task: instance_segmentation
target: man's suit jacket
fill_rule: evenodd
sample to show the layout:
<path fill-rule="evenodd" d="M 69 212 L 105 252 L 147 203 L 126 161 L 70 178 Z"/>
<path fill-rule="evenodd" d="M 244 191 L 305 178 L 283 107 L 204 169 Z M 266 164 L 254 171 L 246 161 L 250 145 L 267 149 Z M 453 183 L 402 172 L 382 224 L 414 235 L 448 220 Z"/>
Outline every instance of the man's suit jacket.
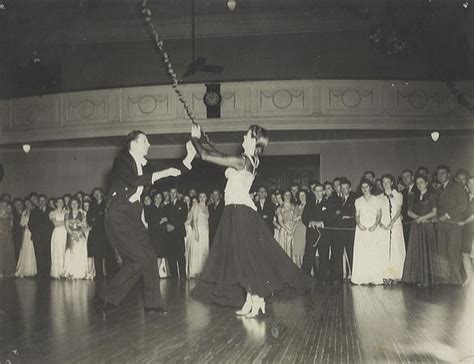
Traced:
<path fill-rule="evenodd" d="M 411 190 L 412 191 L 408 191 L 408 188 L 404 189 L 402 192 L 403 199 L 403 203 L 401 213 L 403 218 L 403 222 L 409 222 L 413 220 L 412 218 L 408 216 L 408 213 L 410 201 L 413 197 L 415 192 L 416 186 L 414 185 Z"/>
<path fill-rule="evenodd" d="M 260 201 L 256 203 L 257 210 L 259 214 L 260 214 L 271 231 L 273 232 L 274 230 L 273 220 L 275 215 L 276 208 L 269 198 L 267 196 L 262 209 Z"/>
<path fill-rule="evenodd" d="M 171 234 L 179 237 L 185 237 L 185 229 L 184 224 L 187 218 L 188 210 L 186 204 L 182 201 L 177 200 L 174 204 L 172 201 L 165 207 L 165 214 L 168 220 L 168 224 L 173 225 L 175 230 Z"/>
<path fill-rule="evenodd" d="M 461 221 L 464 217 L 465 211 L 467 210 L 469 201 L 467 193 L 463 186 L 453 180 L 450 180 L 444 189 L 442 186 L 441 186 L 438 192 L 437 209 L 438 216 L 441 217 L 447 213 L 452 221 Z"/>
<path fill-rule="evenodd" d="M 325 227 L 334 227 L 336 223 L 336 206 L 333 199 L 329 199 L 327 200 L 323 199 L 318 205 L 315 200 L 306 204 L 302 214 L 302 221 L 305 226 L 308 227 L 308 224 L 312 221 L 322 221 Z M 317 239 L 318 234 L 316 229 L 308 228 L 306 232 L 306 241 L 310 240 L 313 241 Z M 323 234 L 328 231 L 320 230 Z"/>
<path fill-rule="evenodd" d="M 217 227 L 220 221 L 224 208 L 224 201 L 220 200 L 217 206 L 213 203 L 208 206 L 209 214 L 209 230 L 213 230 L 217 229 Z"/>
<path fill-rule="evenodd" d="M 106 199 L 107 207 L 108 207 L 113 203 L 125 204 L 129 202 L 130 197 L 136 192 L 138 187 L 143 186 L 148 186 L 152 185 L 152 174 L 159 170 L 153 166 L 148 162 L 146 166 L 143 167 L 143 175 L 138 175 L 137 165 L 134 159 L 128 150 L 124 149 L 115 157 L 112 168 L 109 193 Z M 182 165 L 181 164 L 178 168 L 183 174 L 189 170 Z"/>
<path fill-rule="evenodd" d="M 336 224 L 338 227 L 353 228 L 356 226 L 355 219 L 355 201 L 357 197 L 355 193 L 351 191 L 347 198 L 344 202 L 344 197 L 338 198 L 336 206 Z"/>
<path fill-rule="evenodd" d="M 50 241 L 52 233 L 54 227 L 52 223 L 49 218 L 50 209 L 47 206 L 44 212 L 39 208 L 35 208 L 31 211 L 28 226 L 32 236 L 32 241 L 37 244 L 38 243 L 42 243 L 46 244 Z"/>

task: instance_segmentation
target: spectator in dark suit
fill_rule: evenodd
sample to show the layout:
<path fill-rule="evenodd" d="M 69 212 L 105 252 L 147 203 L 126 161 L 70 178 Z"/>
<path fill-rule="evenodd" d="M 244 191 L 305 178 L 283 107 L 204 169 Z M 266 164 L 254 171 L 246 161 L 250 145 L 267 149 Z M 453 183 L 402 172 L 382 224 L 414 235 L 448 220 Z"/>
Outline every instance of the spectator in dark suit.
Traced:
<path fill-rule="evenodd" d="M 184 239 L 185 235 L 185 222 L 187 218 L 188 210 L 186 204 L 182 201 L 178 200 L 178 192 L 176 188 L 172 188 L 170 191 L 170 202 L 166 207 L 166 217 L 168 220 L 166 227 L 168 233 L 169 251 L 168 261 L 171 277 L 176 279 L 179 278 L 186 278 L 186 268 L 185 247 L 185 243 Z"/>
<path fill-rule="evenodd" d="M 357 197 L 355 193 L 351 191 L 351 182 L 345 178 L 341 178 L 341 187 L 342 197 L 337 200 L 336 209 L 336 227 L 342 230 L 335 230 L 334 239 L 331 248 L 331 265 L 333 269 L 332 277 L 334 281 L 342 281 L 343 275 L 343 255 L 345 249 L 349 264 L 351 270 L 352 268 L 355 227 L 355 201 Z"/>
<path fill-rule="evenodd" d="M 267 196 L 267 190 L 265 186 L 260 186 L 258 190 L 259 200 L 257 204 L 257 210 L 264 220 L 266 224 L 272 233 L 274 233 L 274 227 L 273 222 L 275 214 L 276 207 L 270 200 Z"/>
<path fill-rule="evenodd" d="M 331 200 L 324 200 L 324 187 L 320 184 L 316 184 L 315 189 L 315 201 L 306 204 L 302 216 L 302 222 L 307 227 L 306 234 L 306 242 L 302 268 L 304 272 L 311 276 L 312 269 L 322 283 L 327 282 L 329 278 L 329 250 L 331 243 L 331 234 L 328 234 L 329 231 L 322 228 L 326 227 L 333 227 L 335 222 L 335 206 Z M 317 272 L 316 261 L 315 256 L 317 250 L 319 252 L 320 264 L 319 272 Z"/>
<path fill-rule="evenodd" d="M 336 177 L 335 179 L 334 177 L 332 184 L 334 189 L 334 193 L 337 197 L 341 198 L 342 197 L 341 184 L 341 179 L 340 177 Z"/>
<path fill-rule="evenodd" d="M 224 202 L 222 199 L 222 195 L 220 190 L 216 189 L 212 191 L 213 203 L 208 206 L 209 214 L 209 243 L 211 248 L 213 241 L 215 235 L 223 212 L 224 206 Z"/>
<path fill-rule="evenodd" d="M 410 169 L 406 169 L 401 172 L 401 177 L 405 188 L 402 191 L 403 200 L 402 211 L 402 219 L 403 227 L 405 242 L 405 247 L 407 248 L 409 240 L 411 228 L 411 224 L 413 220 L 408 214 L 410 197 L 411 198 L 413 197 L 416 189 L 414 177 L 413 173 Z"/>
<path fill-rule="evenodd" d="M 463 222 L 468 205 L 468 196 L 466 191 L 462 185 L 451 179 L 450 170 L 448 166 L 442 165 L 437 168 L 437 179 L 441 185 L 438 192 L 437 208 L 438 220 L 436 224 L 436 231 L 437 235 L 439 252 L 441 261 L 442 279 L 443 283 L 457 285 L 462 284 L 462 227 L 456 223 L 462 221 Z"/>
<path fill-rule="evenodd" d="M 118 270 L 118 266 L 115 260 L 115 255 L 107 236 L 105 228 L 105 207 L 106 203 L 104 197 L 104 192 L 99 188 L 95 188 L 92 194 L 94 199 L 90 205 L 90 208 L 86 217 L 88 225 L 91 229 L 88 236 L 88 256 L 94 258 L 94 260 L 96 271 L 96 278 L 100 280 L 106 276 L 110 279 Z M 104 270 L 104 262 L 105 264 L 105 273 Z"/>
<path fill-rule="evenodd" d="M 50 210 L 47 205 L 47 197 L 41 194 L 38 199 L 38 207 L 31 211 L 28 226 L 31 233 L 37 263 L 38 277 L 49 277 L 51 265 L 51 238 L 53 229 L 53 225 L 49 218 Z"/>
<path fill-rule="evenodd" d="M 291 197 L 291 202 L 294 206 L 295 205 L 298 203 L 298 193 L 300 189 L 299 185 L 296 183 L 292 183 L 290 187 Z"/>

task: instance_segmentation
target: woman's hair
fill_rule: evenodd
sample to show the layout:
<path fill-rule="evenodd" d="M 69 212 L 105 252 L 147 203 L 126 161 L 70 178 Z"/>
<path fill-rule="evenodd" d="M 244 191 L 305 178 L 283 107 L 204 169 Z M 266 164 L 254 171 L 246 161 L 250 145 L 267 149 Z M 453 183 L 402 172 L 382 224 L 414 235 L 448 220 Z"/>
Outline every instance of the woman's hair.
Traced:
<path fill-rule="evenodd" d="M 251 136 L 255 139 L 256 139 L 255 154 L 257 156 L 261 155 L 268 144 L 269 139 L 267 130 L 257 125 L 252 125 L 248 128 L 251 132 Z"/>
<path fill-rule="evenodd" d="M 433 188 L 429 181 L 428 176 L 426 176 L 422 174 L 416 174 L 414 178 L 415 183 L 415 187 L 412 190 L 418 200 L 419 198 L 421 193 L 419 189 L 417 188 L 416 183 L 417 179 L 423 179 L 427 185 L 427 190 L 428 192 L 432 192 L 433 190 Z"/>
<path fill-rule="evenodd" d="M 360 182 L 359 188 L 362 193 L 362 186 L 363 184 L 367 184 L 372 192 L 373 188 L 373 183 L 369 180 L 365 178 L 362 178 Z"/>
<path fill-rule="evenodd" d="M 81 206 L 79 199 L 75 198 L 77 197 L 72 197 L 70 201 L 70 205 L 72 206 L 72 203 L 75 202 L 77 203 L 79 209 Z"/>
<path fill-rule="evenodd" d="M 303 193 L 305 196 L 307 200 L 308 196 L 308 191 L 307 191 L 303 189 L 299 189 L 298 193 L 297 194 L 297 203 L 300 204 L 301 202 L 300 198 L 300 194 Z"/>

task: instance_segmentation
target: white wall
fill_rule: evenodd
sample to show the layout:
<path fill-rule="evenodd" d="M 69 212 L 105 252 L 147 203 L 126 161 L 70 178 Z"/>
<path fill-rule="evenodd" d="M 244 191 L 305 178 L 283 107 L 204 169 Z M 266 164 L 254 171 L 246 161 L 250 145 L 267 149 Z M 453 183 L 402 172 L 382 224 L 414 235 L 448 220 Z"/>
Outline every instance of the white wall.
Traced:
<path fill-rule="evenodd" d="M 474 173 L 474 137 L 455 137 L 445 138 L 441 137 L 437 144 L 428 139 L 384 140 L 359 140 L 280 143 L 271 143 L 266 151 L 265 155 L 297 155 L 320 154 L 322 181 L 338 176 L 347 176 L 356 185 L 363 171 L 368 169 L 372 170 L 378 175 L 389 172 L 397 175 L 403 168 L 413 168 L 423 165 L 432 170 L 439 164 L 449 164 L 453 170 L 463 167 Z M 0 193 L 9 193 L 15 196 L 23 196 L 33 191 L 53 196 L 73 193 L 79 190 L 88 191 L 97 186 L 103 186 L 115 155 L 119 149 L 114 147 L 98 147 L 92 148 L 49 149 L 34 149 L 27 155 L 21 151 L 0 151 L 0 161 L 4 166 L 5 176 L 3 182 L 0 182 Z M 155 146 L 150 149 L 149 158 L 155 159 L 180 158 L 184 153 L 184 148 L 180 146 Z M 219 146 L 223 151 L 232 152 L 239 150 L 237 144 Z"/>

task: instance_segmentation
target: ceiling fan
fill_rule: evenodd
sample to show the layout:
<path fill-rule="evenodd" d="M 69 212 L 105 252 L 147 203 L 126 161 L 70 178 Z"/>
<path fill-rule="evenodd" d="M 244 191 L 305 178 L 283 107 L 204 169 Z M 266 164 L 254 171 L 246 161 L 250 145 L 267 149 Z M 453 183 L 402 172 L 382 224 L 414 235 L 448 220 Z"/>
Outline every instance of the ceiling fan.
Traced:
<path fill-rule="evenodd" d="M 196 57 L 196 53 L 195 22 L 195 0 L 191 0 L 192 14 L 192 62 L 188 65 L 187 69 L 183 75 L 183 79 L 189 77 L 195 74 L 196 72 L 201 71 L 212 73 L 223 73 L 224 67 L 217 65 L 210 65 L 206 64 L 207 58 L 200 56 Z"/>

